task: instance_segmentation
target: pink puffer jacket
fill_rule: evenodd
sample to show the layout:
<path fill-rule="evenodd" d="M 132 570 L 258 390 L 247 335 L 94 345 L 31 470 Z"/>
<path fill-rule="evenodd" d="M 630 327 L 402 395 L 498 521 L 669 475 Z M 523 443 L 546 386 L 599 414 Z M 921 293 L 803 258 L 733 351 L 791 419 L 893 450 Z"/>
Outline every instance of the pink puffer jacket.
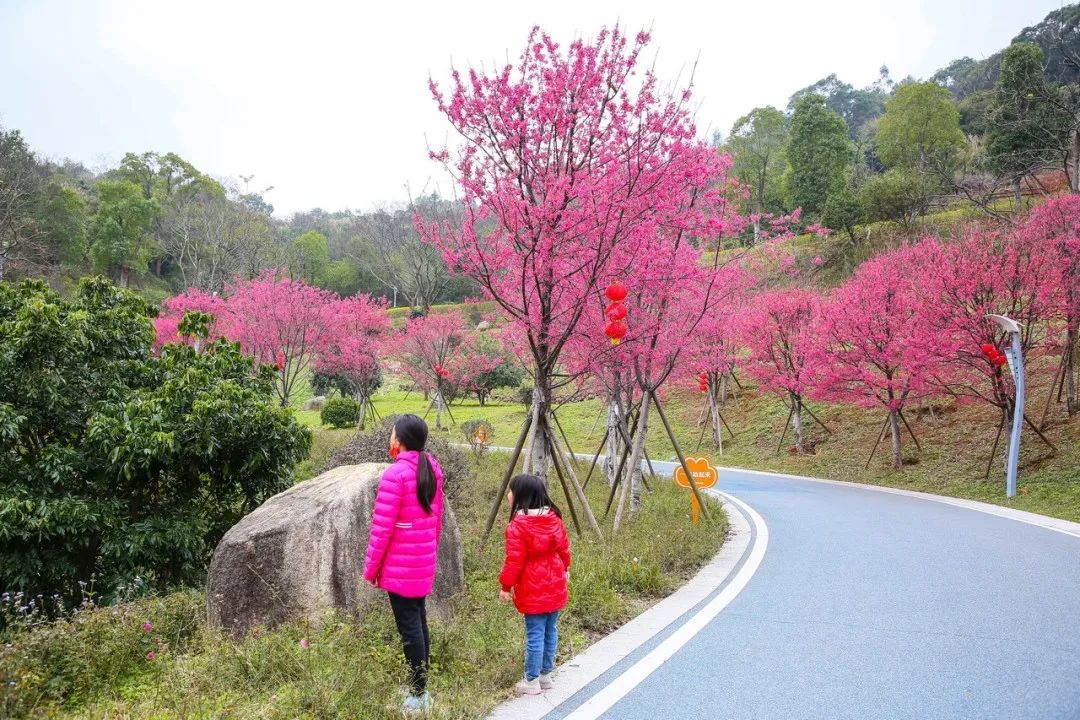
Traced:
<path fill-rule="evenodd" d="M 443 508 L 443 472 L 435 459 L 429 453 L 428 458 L 436 479 L 437 487 L 431 506 L 431 514 L 425 513 L 417 500 L 416 479 L 419 453 L 415 451 L 402 451 L 395 462 L 384 472 L 378 488 L 373 513 L 365 566 L 364 579 L 385 590 L 409 598 L 425 597 L 432 592 L 436 570 L 438 544 L 441 531 Z"/>

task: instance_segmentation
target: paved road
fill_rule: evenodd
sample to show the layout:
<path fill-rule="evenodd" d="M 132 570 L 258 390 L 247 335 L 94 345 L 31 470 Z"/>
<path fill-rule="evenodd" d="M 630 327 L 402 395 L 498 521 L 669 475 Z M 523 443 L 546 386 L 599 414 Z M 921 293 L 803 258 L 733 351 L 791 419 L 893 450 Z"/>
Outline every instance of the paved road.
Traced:
<path fill-rule="evenodd" d="M 600 716 L 622 720 L 701 719 L 732 720 L 873 719 L 1072 720 L 1080 719 L 1080 537 L 946 504 L 845 486 L 722 470 L 720 488 L 756 509 L 769 528 L 765 558 L 744 590 L 678 652 Z M 634 661 L 632 657 L 547 716 L 552 720 L 566 717 Z"/>

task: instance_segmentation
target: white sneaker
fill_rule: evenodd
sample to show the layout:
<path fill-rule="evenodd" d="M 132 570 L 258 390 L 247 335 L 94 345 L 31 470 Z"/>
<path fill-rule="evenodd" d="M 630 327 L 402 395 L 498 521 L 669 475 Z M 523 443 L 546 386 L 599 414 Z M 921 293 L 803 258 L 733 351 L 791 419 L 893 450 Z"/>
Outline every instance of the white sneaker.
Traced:
<path fill-rule="evenodd" d="M 540 683 L 538 679 L 530 681 L 523 679 L 515 685 L 515 693 L 518 695 L 539 695 L 542 691 Z"/>
<path fill-rule="evenodd" d="M 431 709 L 432 703 L 429 693 L 425 692 L 422 696 L 408 696 L 405 701 L 402 707 L 402 713 L 405 715 L 414 715 L 426 712 Z"/>
<path fill-rule="evenodd" d="M 539 685 L 541 689 L 545 691 L 552 689 L 553 683 L 552 672 L 547 674 L 541 674 L 538 678 Z"/>

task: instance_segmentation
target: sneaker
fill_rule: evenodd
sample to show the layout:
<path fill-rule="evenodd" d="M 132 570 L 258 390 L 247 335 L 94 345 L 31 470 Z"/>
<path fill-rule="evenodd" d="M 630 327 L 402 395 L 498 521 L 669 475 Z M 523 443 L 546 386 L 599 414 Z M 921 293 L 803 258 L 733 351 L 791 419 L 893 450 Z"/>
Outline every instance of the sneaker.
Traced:
<path fill-rule="evenodd" d="M 542 690 L 548 690 L 552 689 L 553 685 L 552 673 L 548 673 L 546 674 L 541 674 L 538 678 L 539 685 Z"/>
<path fill-rule="evenodd" d="M 408 715 L 417 714 L 425 712 L 431 708 L 432 702 L 429 693 L 425 692 L 422 696 L 408 696 L 404 702 L 402 708 L 402 713 Z"/>
<path fill-rule="evenodd" d="M 523 679 L 516 684 L 515 689 L 515 693 L 518 695 L 537 695 L 541 694 L 541 686 L 538 679 L 531 680 L 531 681 Z"/>

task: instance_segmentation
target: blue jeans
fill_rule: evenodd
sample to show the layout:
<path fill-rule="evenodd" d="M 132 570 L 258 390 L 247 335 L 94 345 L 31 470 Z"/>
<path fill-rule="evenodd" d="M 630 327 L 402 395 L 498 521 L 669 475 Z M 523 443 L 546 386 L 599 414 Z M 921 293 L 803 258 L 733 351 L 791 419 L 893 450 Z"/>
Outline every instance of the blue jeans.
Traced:
<path fill-rule="evenodd" d="M 540 674 L 548 674 L 553 672 L 558 640 L 557 620 L 559 616 L 559 611 L 543 614 L 525 615 L 526 643 L 525 668 L 525 680 L 530 681 L 535 680 Z"/>

